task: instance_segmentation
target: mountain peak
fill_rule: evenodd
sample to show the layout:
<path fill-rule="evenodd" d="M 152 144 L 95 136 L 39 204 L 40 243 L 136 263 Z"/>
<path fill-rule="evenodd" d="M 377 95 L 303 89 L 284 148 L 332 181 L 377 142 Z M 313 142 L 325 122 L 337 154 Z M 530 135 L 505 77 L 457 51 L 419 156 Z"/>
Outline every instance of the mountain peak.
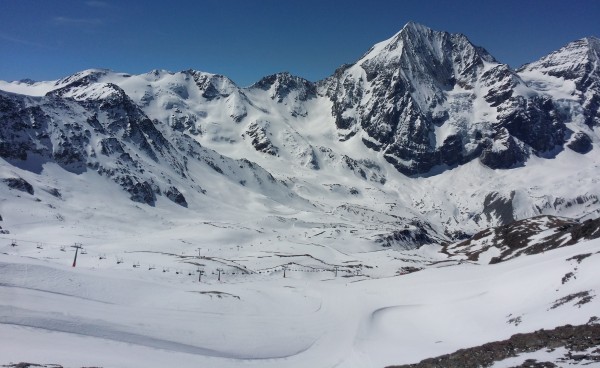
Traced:
<path fill-rule="evenodd" d="M 588 36 L 583 38 L 589 41 L 590 40 L 596 40 L 594 41 L 599 42 L 600 40 L 600 38 L 599 38 L 595 36 Z"/>
<path fill-rule="evenodd" d="M 266 91 L 270 91 L 271 98 L 281 102 L 291 93 L 295 90 L 297 93 L 297 98 L 301 101 L 305 101 L 310 98 L 316 96 L 316 85 L 313 83 L 301 77 L 295 76 L 288 72 L 282 72 L 270 75 L 263 78 L 250 87 L 252 89 L 258 89 Z"/>
<path fill-rule="evenodd" d="M 420 54 L 427 57 L 426 62 L 430 62 L 434 59 L 441 60 L 453 53 L 457 53 L 466 52 L 472 56 L 490 62 L 497 62 L 485 49 L 473 45 L 465 35 L 461 34 L 453 34 L 443 31 L 436 31 L 424 25 L 410 21 L 400 31 L 390 38 L 374 45 L 357 63 L 358 64 L 377 62 L 394 63 L 410 54 Z"/>
<path fill-rule="evenodd" d="M 422 24 L 412 21 L 408 21 L 404 26 L 398 34 L 402 33 L 403 32 L 412 32 L 427 33 L 434 32 L 432 29 Z"/>
<path fill-rule="evenodd" d="M 571 42 L 551 53 L 532 63 L 524 65 L 519 71 L 538 71 L 552 76 L 561 77 L 568 79 L 579 79 L 593 70 L 590 66 L 600 60 L 600 39 L 593 37 L 586 37 Z"/>
<path fill-rule="evenodd" d="M 64 86 L 69 85 L 74 83 L 81 84 L 89 83 L 98 81 L 102 77 L 112 72 L 111 70 L 107 69 L 87 69 L 73 74 L 61 79 L 56 82 L 56 86 Z"/>
<path fill-rule="evenodd" d="M 595 54 L 595 60 L 599 59 L 600 57 L 600 39 L 596 37 L 592 36 L 588 37 L 583 38 L 583 39 L 587 45 L 588 50 L 590 55 Z"/>
<path fill-rule="evenodd" d="M 257 82 L 252 85 L 251 88 L 269 89 L 272 85 L 276 83 L 288 85 L 303 85 L 311 83 L 311 82 L 301 77 L 296 76 L 286 71 L 269 75 L 264 77 Z"/>

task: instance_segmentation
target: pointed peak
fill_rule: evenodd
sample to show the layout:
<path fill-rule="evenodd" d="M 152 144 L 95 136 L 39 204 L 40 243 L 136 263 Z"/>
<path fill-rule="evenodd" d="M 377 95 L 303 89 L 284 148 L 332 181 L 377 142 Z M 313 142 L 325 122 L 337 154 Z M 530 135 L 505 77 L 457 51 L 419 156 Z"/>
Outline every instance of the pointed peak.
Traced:
<path fill-rule="evenodd" d="M 430 28 L 426 26 L 419 23 L 412 21 L 408 21 L 410 22 L 406 23 L 399 33 L 406 32 L 429 33 L 434 32 L 431 28 Z"/>
<path fill-rule="evenodd" d="M 407 58 L 406 54 L 416 55 L 421 54 L 418 58 L 428 55 L 432 56 L 440 60 L 444 59 L 448 53 L 463 51 L 475 57 L 488 62 L 497 62 L 485 49 L 473 45 L 465 35 L 461 34 L 453 34 L 443 31 L 437 31 L 418 23 L 411 21 L 406 24 L 397 34 L 386 40 L 376 44 L 365 54 L 359 60 L 356 64 L 361 65 L 374 62 L 379 64 L 383 63 L 387 64 L 396 62 L 402 58 Z M 418 57 L 411 57 L 414 59 Z"/>
<path fill-rule="evenodd" d="M 455 42 L 473 45 L 470 41 L 467 36 L 461 33 L 450 33 L 446 31 L 438 31 L 422 24 L 410 21 L 393 37 L 389 40 L 393 40 L 396 42 L 401 39 L 405 41 L 419 39 L 424 39 L 431 40 L 435 39 L 439 40 L 446 39 L 451 39 Z"/>
<path fill-rule="evenodd" d="M 536 70 L 550 75 L 572 79 L 581 78 L 586 72 L 586 65 L 600 61 L 600 40 L 596 37 L 586 37 L 571 42 L 534 62 L 525 65 L 518 70 L 521 71 L 529 71 Z"/>

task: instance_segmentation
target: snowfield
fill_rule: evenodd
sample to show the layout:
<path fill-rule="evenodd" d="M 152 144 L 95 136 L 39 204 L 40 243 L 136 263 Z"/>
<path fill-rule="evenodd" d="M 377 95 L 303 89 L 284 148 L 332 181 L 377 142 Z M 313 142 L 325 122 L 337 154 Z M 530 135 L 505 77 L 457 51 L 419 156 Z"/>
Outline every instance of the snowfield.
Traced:
<path fill-rule="evenodd" d="M 593 37 L 575 41 L 534 63 L 513 71 L 462 35 L 435 31 L 411 22 L 391 38 L 376 45 L 354 64 L 341 67 L 330 78 L 314 83 L 284 72 L 268 76 L 243 89 L 224 76 L 192 70 L 177 72 L 155 70 L 139 76 L 92 68 L 53 82 L 0 82 L 0 365 L 27 362 L 75 367 L 258 367 L 372 368 L 412 363 L 525 333 L 562 326 L 594 326 L 600 316 L 600 230 L 600 104 L 600 41 Z M 573 350 L 568 346 L 551 351 L 534 351 L 493 364 L 498 367 L 517 365 L 530 358 L 549 359 L 560 366 Z M 589 357 L 568 363 L 600 366 L 598 353 L 591 349 Z"/>
<path fill-rule="evenodd" d="M 147 264 L 169 261 L 171 257 L 139 254 L 140 268 L 134 268 L 129 264 L 118 265 L 109 258 L 100 261 L 90 252 L 79 256 L 80 267 L 70 267 L 72 251 L 56 259 L 43 259 L 51 250 L 40 250 L 37 257 L 18 255 L 26 246 L 4 244 L 0 258 L 0 315 L 2 340 L 0 355 L 5 363 L 24 361 L 61 364 L 65 366 L 144 367 L 179 366 L 252 367 L 381 367 L 392 364 L 409 363 L 491 341 L 505 339 L 516 333 L 569 324 L 584 324 L 598 314 L 600 300 L 596 297 L 600 288 L 600 240 L 595 240 L 541 254 L 524 257 L 494 265 L 432 263 L 420 272 L 371 280 L 368 270 L 360 276 L 338 275 L 331 271 L 313 273 L 288 270 L 284 279 L 281 272 L 239 277 L 223 274 L 221 283 L 210 273 L 199 284 L 196 274 L 162 272 L 162 267 L 148 271 Z M 587 290 L 592 300 L 585 304 L 578 298 L 555 307 L 560 298 Z M 431 260 L 436 255 L 432 246 L 420 252 Z M 579 262 L 571 257 L 581 254 L 592 254 Z M 561 280 L 570 271 L 575 276 L 565 284 Z M 389 262 L 379 262 L 380 269 L 392 266 Z M 257 256 L 247 251 L 243 258 Z M 381 253 L 401 253 L 390 250 Z"/>

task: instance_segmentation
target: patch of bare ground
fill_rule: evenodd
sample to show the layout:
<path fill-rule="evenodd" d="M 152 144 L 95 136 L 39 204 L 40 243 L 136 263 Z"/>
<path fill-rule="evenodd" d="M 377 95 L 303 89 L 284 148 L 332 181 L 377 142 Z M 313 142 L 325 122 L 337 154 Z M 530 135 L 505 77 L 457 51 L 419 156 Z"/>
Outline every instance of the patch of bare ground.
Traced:
<path fill-rule="evenodd" d="M 600 362 L 600 348 L 590 351 L 591 348 L 600 347 L 600 325 L 595 323 L 599 319 L 593 316 L 588 324 L 576 326 L 569 325 L 561 326 L 551 330 L 541 330 L 529 333 L 515 334 L 506 340 L 487 343 L 480 346 L 459 350 L 454 353 L 426 359 L 418 363 L 393 366 L 387 368 L 469 368 L 490 367 L 495 363 L 506 359 L 519 356 L 519 354 L 539 351 L 543 349 L 550 350 L 564 347 L 567 351 L 564 357 L 560 358 L 561 364 L 569 364 L 573 362 L 585 363 Z M 531 359 L 524 360 L 523 364 L 514 367 L 530 367 L 541 368 L 558 366 L 551 362 L 538 362 Z"/>

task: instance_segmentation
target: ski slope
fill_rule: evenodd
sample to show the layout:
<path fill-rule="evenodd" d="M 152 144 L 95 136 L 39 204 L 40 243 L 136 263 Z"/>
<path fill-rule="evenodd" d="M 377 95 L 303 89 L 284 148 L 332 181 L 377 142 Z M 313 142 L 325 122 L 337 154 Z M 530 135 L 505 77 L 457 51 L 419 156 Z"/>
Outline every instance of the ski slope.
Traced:
<path fill-rule="evenodd" d="M 148 270 L 147 265 L 164 263 L 171 259 L 170 255 L 136 254 L 140 268 L 113 263 L 109 253 L 106 260 L 94 260 L 90 253 L 79 255 L 78 267 L 71 267 L 71 251 L 53 259 L 44 259 L 49 250 L 40 249 L 37 256 L 23 256 L 23 243 L 14 248 L 7 244 L 0 247 L 0 309 L 2 343 L 0 353 L 5 363 L 24 361 L 61 364 L 65 366 L 146 367 L 179 366 L 252 367 L 375 367 L 412 362 L 491 341 L 504 339 L 515 333 L 568 324 L 584 324 L 599 311 L 600 270 L 596 266 L 600 259 L 600 239 L 536 255 L 522 257 L 496 265 L 445 262 L 435 247 L 425 247 L 417 254 L 429 260 L 423 270 L 405 275 L 377 278 L 377 272 L 364 268 L 358 276 L 333 271 L 301 272 L 291 266 L 284 279 L 281 270 L 265 274 L 237 276 L 223 274 L 220 282 L 209 272 L 199 284 L 196 273 Z M 587 290 L 592 297 L 589 303 L 577 305 L 578 298 L 554 308 L 559 298 Z M 378 262 L 379 268 L 394 267 L 392 262 Z M 562 278 L 571 271 L 576 276 L 563 283 Z M 580 261 L 571 257 L 590 253 L 588 257 Z M 208 259 L 194 257 L 203 263 Z M 380 253 L 400 253 L 389 250 Z"/>

